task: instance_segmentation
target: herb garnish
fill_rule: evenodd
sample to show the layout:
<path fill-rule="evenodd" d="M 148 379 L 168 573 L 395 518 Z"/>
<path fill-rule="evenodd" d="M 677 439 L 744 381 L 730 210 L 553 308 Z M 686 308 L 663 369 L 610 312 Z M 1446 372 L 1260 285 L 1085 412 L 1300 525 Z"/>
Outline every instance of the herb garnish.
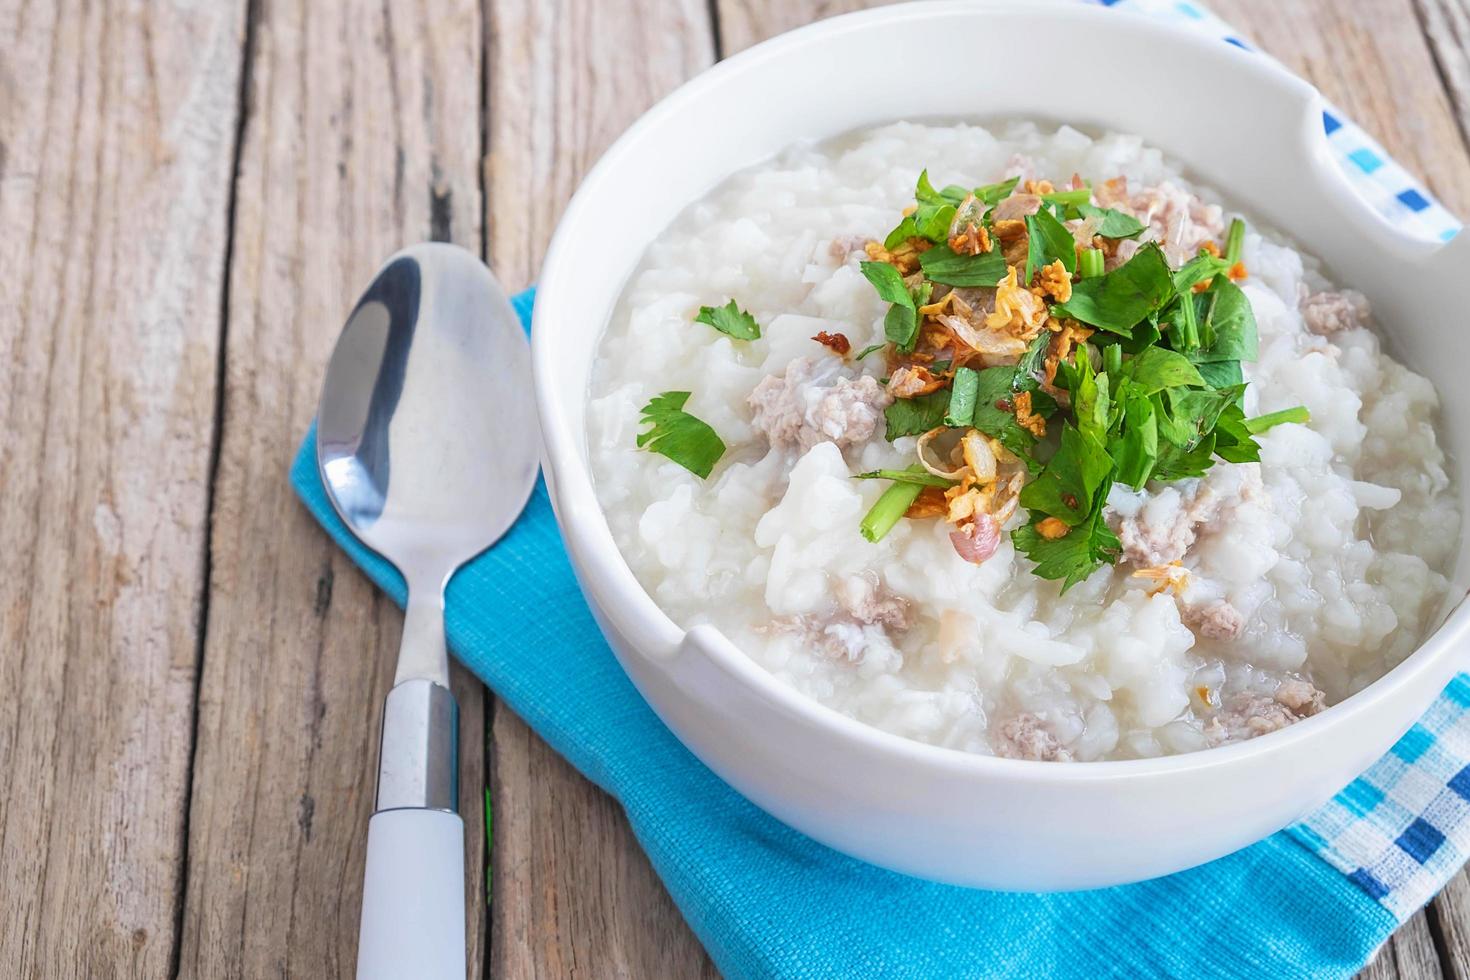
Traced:
<path fill-rule="evenodd" d="M 725 307 L 702 306 L 693 321 L 707 324 L 725 334 L 739 340 L 754 340 L 760 337 L 760 328 L 753 316 L 739 308 L 735 300 L 731 299 Z"/>
<path fill-rule="evenodd" d="M 894 482 L 879 498 L 860 523 L 860 532 L 867 541 L 876 543 L 892 529 L 918 497 L 924 487 L 920 483 Z"/>
<path fill-rule="evenodd" d="M 1242 363 L 1257 358 L 1257 327 L 1248 298 L 1233 280 L 1242 277 L 1243 221 L 1233 220 L 1222 252 L 1213 244 L 1175 270 L 1158 244 L 1148 240 L 1110 272 L 1105 264 L 1116 244 L 1093 249 L 1073 235 L 1085 221 L 1097 240 L 1135 239 L 1148 229 L 1134 214 L 1093 204 L 1090 184 L 1057 192 L 1046 182 L 1027 181 L 1024 190 L 1042 197 L 1042 207 L 1024 219 L 1025 241 L 1018 240 L 1020 222 L 1007 222 L 1003 244 L 988 211 L 1020 187 L 1020 178 L 968 190 L 954 185 L 936 191 L 925 171 L 916 183 L 916 207 L 884 241 L 890 262 L 862 262 L 862 271 L 889 306 L 884 329 L 896 359 L 944 380 L 945 388 L 894 401 L 884 412 L 888 440 L 921 435 L 920 446 L 949 429 L 949 469 L 924 465 L 859 474 L 861 478 L 894 481 L 861 523 L 867 540 L 881 540 L 927 487 L 944 488 L 951 523 L 986 514 L 1002 524 L 1017 507 L 1026 508 L 1028 520 L 1010 534 L 1014 547 L 1034 563 L 1037 576 L 1061 581 L 1064 591 L 1119 558 L 1122 546 L 1103 516 L 1114 483 L 1139 491 L 1150 483 L 1202 476 L 1214 463 L 1259 461 L 1258 435 L 1277 425 L 1310 421 L 1303 406 L 1245 418 Z M 983 309 L 973 308 L 974 294 L 949 299 L 949 287 L 998 289 Z M 919 312 L 934 296 L 950 315 L 934 320 Z"/>
<path fill-rule="evenodd" d="M 716 432 L 706 423 L 682 410 L 691 393 L 687 391 L 668 391 L 655 396 L 641 411 L 641 424 L 651 424 L 651 428 L 637 435 L 636 446 L 662 455 L 703 479 L 708 477 L 714 465 L 725 452 L 726 446 Z"/>
<path fill-rule="evenodd" d="M 862 273 L 874 286 L 880 297 L 892 304 L 884 320 L 885 337 L 901 351 L 908 352 L 913 350 L 919 326 L 918 307 L 926 303 L 931 288 L 927 282 L 912 292 L 905 283 L 902 274 L 893 266 L 885 262 L 865 261 L 860 266 Z"/>

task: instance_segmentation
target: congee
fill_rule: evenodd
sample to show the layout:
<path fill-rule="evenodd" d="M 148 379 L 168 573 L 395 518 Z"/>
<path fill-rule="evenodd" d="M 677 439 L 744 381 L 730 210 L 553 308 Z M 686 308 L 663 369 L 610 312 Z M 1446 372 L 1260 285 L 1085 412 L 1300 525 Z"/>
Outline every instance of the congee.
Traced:
<path fill-rule="evenodd" d="M 1445 569 L 1459 537 L 1458 509 L 1435 433 L 1437 395 L 1428 382 L 1384 353 L 1367 299 L 1266 227 L 1234 212 L 1136 137 L 1014 123 L 993 126 L 898 123 L 787 152 L 728 181 L 688 209 L 646 252 L 602 338 L 588 402 L 589 452 L 599 497 L 623 556 L 656 602 L 680 625 L 713 624 L 781 682 L 850 717 L 907 738 L 977 753 L 1051 762 L 1123 759 L 1195 751 L 1268 733 L 1325 709 L 1380 677 L 1415 648 L 1446 592 Z"/>

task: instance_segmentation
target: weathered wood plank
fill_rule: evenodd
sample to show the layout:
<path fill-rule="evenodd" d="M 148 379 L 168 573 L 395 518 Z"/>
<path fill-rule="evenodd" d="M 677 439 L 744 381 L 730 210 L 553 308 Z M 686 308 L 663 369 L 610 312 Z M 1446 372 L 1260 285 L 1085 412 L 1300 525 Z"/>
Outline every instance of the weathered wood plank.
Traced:
<path fill-rule="evenodd" d="M 1428 920 L 1427 911 L 1421 910 L 1406 922 L 1382 948 L 1374 959 L 1358 974 L 1359 980 L 1439 980 L 1443 975 Z"/>
<path fill-rule="evenodd" d="M 0 416 L 0 765 L 0 971 L 6 977 L 155 977 L 167 973 L 174 948 L 190 750 L 216 374 L 243 3 L 228 2 L 163 11 L 141 0 L 103 5 L 2 0 L 0 7 Z"/>
<path fill-rule="evenodd" d="M 1428 41 L 1463 135 L 1470 140 L 1470 3 L 1465 0 L 1414 0 L 1424 34 Z"/>
<path fill-rule="evenodd" d="M 285 483 L 285 471 L 314 411 L 326 359 L 351 304 L 384 258 L 401 245 L 438 233 L 480 250 L 479 149 L 481 16 L 475 0 L 312 3 L 307 0 L 261 0 L 255 15 L 248 109 L 238 172 L 229 291 L 223 430 L 212 520 L 212 551 L 180 970 L 185 977 L 349 976 L 354 965 L 366 825 L 372 809 L 381 700 L 391 683 L 402 617 L 314 526 Z M 462 808 L 467 827 L 469 960 L 477 977 L 484 957 L 483 808 L 483 689 L 456 670 L 455 687 L 462 710 Z"/>
<path fill-rule="evenodd" d="M 881 5 L 892 0 L 803 0 L 799 3 L 782 0 L 717 0 L 717 5 L 722 52 L 726 57 L 768 38 L 818 20 L 853 11 Z"/>
<path fill-rule="evenodd" d="M 1463 869 L 1447 885 L 1433 903 L 1432 912 L 1439 936 L 1444 975 L 1455 980 L 1470 978 L 1470 878 Z"/>
<path fill-rule="evenodd" d="M 713 59 L 712 31 L 705 0 L 680 0 L 661 5 L 655 17 L 631 0 L 580 0 L 554 5 L 527 0 L 494 0 L 489 4 L 487 214 L 491 264 L 510 289 L 531 283 L 554 225 L 577 182 L 605 148 L 642 110 Z M 492 722 L 491 781 L 496 834 L 492 851 L 492 975 L 509 978 L 610 977 L 684 977 L 709 974 L 713 970 L 647 863 L 617 806 L 538 740 L 512 712 L 499 707 Z"/>
<path fill-rule="evenodd" d="M 1420 178 L 1453 210 L 1470 214 L 1470 159 L 1429 45 L 1416 17 L 1413 0 L 1379 0 L 1346 4 L 1329 0 L 1315 0 L 1286 4 L 1263 0 L 1220 0 L 1211 7 L 1288 67 L 1309 80 L 1378 139 L 1399 162 Z"/>

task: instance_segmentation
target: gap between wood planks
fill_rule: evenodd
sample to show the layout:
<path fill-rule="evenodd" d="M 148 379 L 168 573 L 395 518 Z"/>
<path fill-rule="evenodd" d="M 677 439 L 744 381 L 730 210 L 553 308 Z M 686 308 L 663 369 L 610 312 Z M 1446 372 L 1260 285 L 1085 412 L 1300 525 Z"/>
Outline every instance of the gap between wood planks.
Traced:
<path fill-rule="evenodd" d="M 169 976 L 180 977 L 190 860 L 191 821 L 196 757 L 199 741 L 200 699 L 209 622 L 213 568 L 213 529 L 216 487 L 218 482 L 226 405 L 226 375 L 231 295 L 231 265 L 233 257 L 239 180 L 253 76 L 261 0 L 246 0 L 241 66 L 226 207 L 214 399 L 208 459 L 203 542 L 201 605 L 197 630 L 191 718 L 175 900 L 173 945 L 169 961 Z"/>

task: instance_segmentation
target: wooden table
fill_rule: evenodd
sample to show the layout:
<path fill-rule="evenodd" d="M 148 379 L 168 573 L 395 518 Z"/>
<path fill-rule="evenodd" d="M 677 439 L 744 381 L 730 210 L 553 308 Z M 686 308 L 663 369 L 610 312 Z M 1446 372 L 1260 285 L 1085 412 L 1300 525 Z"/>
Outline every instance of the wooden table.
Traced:
<path fill-rule="evenodd" d="M 401 615 L 335 550 L 290 494 L 284 471 L 313 413 L 324 362 L 350 302 L 383 257 L 407 241 L 447 238 L 484 254 L 510 288 L 530 284 L 562 205 L 599 152 L 645 107 L 714 60 L 787 28 L 861 4 L 823 0 L 347 0 L 220 0 L 201 2 L 0 0 L 0 613 L 0 973 L 7 977 L 330 977 L 351 975 L 380 700 L 390 681 Z M 471 972 L 501 978 L 706 976 L 715 972 L 651 871 L 616 805 L 570 769 L 462 670 L 458 675 L 472 891 L 492 897 L 470 909 Z M 1215 9 L 1345 107 L 1459 214 L 1470 214 L 1470 3 L 1465 0 L 1216 0 Z M 1470 974 L 1470 882 L 1463 873 L 1366 971 L 1379 978 Z M 494 848 L 475 831 L 485 795 L 494 802 Z"/>

